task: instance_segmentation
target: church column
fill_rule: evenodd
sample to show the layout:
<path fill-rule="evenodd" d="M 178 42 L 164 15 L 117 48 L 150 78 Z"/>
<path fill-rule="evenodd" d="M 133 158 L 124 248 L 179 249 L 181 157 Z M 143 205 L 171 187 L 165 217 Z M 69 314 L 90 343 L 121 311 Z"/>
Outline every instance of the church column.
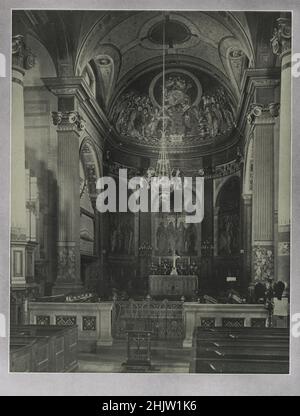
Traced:
<path fill-rule="evenodd" d="M 211 248 L 214 242 L 214 208 L 213 193 L 214 179 L 210 178 L 205 178 L 204 185 L 204 218 L 201 224 L 201 269 L 203 273 L 201 273 L 202 281 L 204 285 L 209 287 L 213 287 L 219 283 L 217 281 L 218 277 L 214 268 L 214 252 Z M 213 164 L 213 161 L 211 157 L 206 157 L 203 161 L 203 167 L 210 172 Z M 206 243 L 208 248 L 203 247 Z"/>
<path fill-rule="evenodd" d="M 11 164 L 12 168 L 11 173 L 11 281 L 13 289 L 25 289 L 27 284 L 34 280 L 34 250 L 35 244 L 29 241 L 30 237 L 27 232 L 26 193 L 25 151 L 24 118 L 24 78 L 25 72 L 34 66 L 34 56 L 26 46 L 23 35 L 13 36 L 12 43 L 12 108 L 11 123 L 12 127 L 11 136 Z"/>
<path fill-rule="evenodd" d="M 244 270 L 243 277 L 243 287 L 247 287 L 251 278 L 251 261 L 252 255 L 251 257 L 252 251 L 252 231 L 251 227 L 252 221 L 252 194 L 242 194 L 243 202 L 243 252 L 243 272 Z"/>
<path fill-rule="evenodd" d="M 277 26 L 274 31 L 274 35 L 271 41 L 273 52 L 278 55 L 281 61 L 281 81 L 280 104 L 279 152 L 279 167 L 278 190 L 278 222 L 277 271 L 277 280 L 284 281 L 288 286 L 290 271 L 290 200 L 291 178 L 291 22 L 290 18 L 282 17 L 277 20 Z"/>
<path fill-rule="evenodd" d="M 57 279 L 53 290 L 53 294 L 75 292 L 81 289 L 82 285 L 80 277 L 80 203 L 79 162 L 79 141 L 80 133 L 84 127 L 83 120 L 77 111 L 61 111 L 52 113 L 53 117 L 53 123 L 57 126 L 58 144 L 58 217 L 57 266 Z"/>
<path fill-rule="evenodd" d="M 274 202 L 274 130 L 276 111 L 277 106 L 273 104 L 266 106 L 254 104 L 248 116 L 248 121 L 253 124 L 254 146 L 253 152 L 254 156 L 254 168 L 252 206 L 252 282 L 263 281 L 269 278 L 274 278 L 274 241 L 273 224 Z"/>

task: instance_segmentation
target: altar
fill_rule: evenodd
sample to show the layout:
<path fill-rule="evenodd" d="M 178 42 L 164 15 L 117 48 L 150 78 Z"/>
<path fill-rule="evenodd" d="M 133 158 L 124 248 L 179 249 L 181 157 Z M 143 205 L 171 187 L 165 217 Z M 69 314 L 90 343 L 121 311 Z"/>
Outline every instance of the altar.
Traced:
<path fill-rule="evenodd" d="M 195 275 L 149 275 L 149 294 L 152 296 L 193 296 L 198 288 L 198 277 Z"/>

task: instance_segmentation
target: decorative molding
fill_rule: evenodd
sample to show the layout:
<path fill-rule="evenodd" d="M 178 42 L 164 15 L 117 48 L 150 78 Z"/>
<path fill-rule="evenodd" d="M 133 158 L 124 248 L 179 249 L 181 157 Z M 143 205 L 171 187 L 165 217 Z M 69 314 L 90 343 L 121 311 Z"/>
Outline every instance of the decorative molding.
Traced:
<path fill-rule="evenodd" d="M 289 256 L 290 254 L 290 242 L 279 242 L 278 245 L 278 255 L 281 256 Z"/>
<path fill-rule="evenodd" d="M 39 325 L 46 325 L 46 326 L 50 325 L 50 316 L 48 315 L 36 315 L 36 324 Z"/>
<path fill-rule="evenodd" d="M 215 178 L 220 178 L 232 175 L 241 170 L 241 161 L 236 159 L 221 165 L 217 165 L 215 169 L 214 179 Z"/>
<path fill-rule="evenodd" d="M 274 255 L 272 246 L 267 248 L 260 245 L 255 245 L 252 249 L 253 266 L 254 280 L 257 281 L 263 281 L 267 279 L 271 279 L 274 278 Z"/>
<path fill-rule="evenodd" d="M 24 36 L 22 35 L 16 35 L 12 37 L 12 65 L 16 67 L 20 68 L 23 70 L 28 70 L 32 68 L 35 64 L 35 56 L 32 52 L 31 49 L 27 48 L 24 40 Z"/>
<path fill-rule="evenodd" d="M 96 316 L 82 316 L 82 330 L 85 331 L 96 331 L 97 327 L 97 320 Z"/>
<path fill-rule="evenodd" d="M 24 87 L 24 85 L 23 81 L 22 81 L 19 79 L 15 77 L 12 77 L 12 82 L 13 82 L 17 83 L 23 87 Z"/>
<path fill-rule="evenodd" d="M 18 227 L 11 227 L 11 241 L 15 241 L 26 242 L 27 240 L 26 234 L 26 230 L 24 228 Z"/>
<path fill-rule="evenodd" d="M 58 130 L 65 131 L 71 130 L 80 131 L 84 130 L 85 126 L 85 121 L 80 114 L 76 111 L 69 111 L 61 112 L 63 111 L 60 111 L 56 112 L 52 112 L 53 124 L 58 127 Z"/>
<path fill-rule="evenodd" d="M 274 54 L 282 57 L 282 55 L 291 51 L 291 22 L 290 18 L 286 18 L 280 17 L 282 18 L 277 19 L 277 24 L 274 29 L 273 36 L 270 41 L 272 49 Z"/>
<path fill-rule="evenodd" d="M 77 321 L 77 317 L 76 316 L 66 315 L 58 315 L 56 316 L 55 317 L 55 321 L 56 325 L 63 326 L 71 326 L 76 325 Z"/>
<path fill-rule="evenodd" d="M 114 176 L 118 176 L 119 174 L 119 170 L 122 169 L 127 169 L 127 174 L 129 179 L 133 177 L 137 176 L 141 173 L 139 169 L 134 167 L 124 165 L 117 162 L 104 162 L 103 165 L 107 170 L 110 175 Z"/>
<path fill-rule="evenodd" d="M 239 328 L 244 327 L 244 318 L 223 318 L 222 321 L 222 326 L 226 328 Z"/>
<path fill-rule="evenodd" d="M 211 318 L 207 317 L 208 318 L 201 318 L 200 323 L 201 321 L 201 327 L 206 328 L 211 328 L 215 327 L 215 318 Z"/>
<path fill-rule="evenodd" d="M 76 280 L 76 247 L 72 246 L 57 246 L 58 253 L 57 276 L 57 282 L 59 281 L 70 282 Z"/>

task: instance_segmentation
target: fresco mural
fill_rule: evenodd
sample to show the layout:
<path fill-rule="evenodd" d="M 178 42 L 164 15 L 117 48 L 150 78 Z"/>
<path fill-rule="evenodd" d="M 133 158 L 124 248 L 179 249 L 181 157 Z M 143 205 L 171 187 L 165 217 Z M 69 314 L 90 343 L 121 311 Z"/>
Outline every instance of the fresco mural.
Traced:
<path fill-rule="evenodd" d="M 230 132 L 236 123 L 228 95 L 224 88 L 217 85 L 204 91 L 198 78 L 188 71 L 182 70 L 166 70 L 164 89 L 162 73 L 155 76 L 150 83 L 147 94 L 132 90 L 128 90 L 119 98 L 114 110 L 113 117 L 117 132 L 126 137 L 151 145 L 156 145 L 159 141 L 164 124 L 167 141 L 170 144 L 207 141 Z M 164 100 L 164 113 L 161 107 Z"/>
<path fill-rule="evenodd" d="M 109 215 L 110 221 L 110 254 L 122 254 L 133 255 L 135 247 L 134 232 L 134 215 L 131 213 L 114 213 Z"/>
<path fill-rule="evenodd" d="M 154 233 L 155 243 L 154 245 L 156 254 L 164 256 L 172 255 L 175 251 L 178 255 L 195 255 L 197 252 L 198 230 L 195 224 L 186 224 L 184 215 L 180 216 L 176 215 L 162 215 L 155 216 L 154 222 Z"/>

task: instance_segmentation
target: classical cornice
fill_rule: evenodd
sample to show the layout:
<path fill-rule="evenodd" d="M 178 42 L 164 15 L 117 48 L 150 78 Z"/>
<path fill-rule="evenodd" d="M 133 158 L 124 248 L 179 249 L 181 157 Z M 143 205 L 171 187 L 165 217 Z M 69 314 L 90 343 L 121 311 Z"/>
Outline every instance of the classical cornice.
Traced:
<path fill-rule="evenodd" d="M 202 157 L 219 154 L 224 152 L 237 145 L 240 141 L 241 135 L 238 130 L 234 129 L 224 142 L 216 144 L 212 143 L 200 146 L 185 146 L 173 148 L 168 146 L 168 151 L 170 158 L 175 157 L 178 155 L 184 155 L 187 160 L 198 159 Z M 156 157 L 158 154 L 158 147 L 150 146 L 129 142 L 125 142 L 124 138 L 120 138 L 120 137 L 114 128 L 112 128 L 111 133 L 107 138 L 107 141 L 112 147 L 130 155 L 141 157 Z"/>
<path fill-rule="evenodd" d="M 255 100 L 255 91 L 260 88 L 277 88 L 280 84 L 281 68 L 263 68 L 261 69 L 249 69 L 245 71 L 243 76 L 242 83 L 242 94 L 237 113 L 238 127 L 240 131 L 244 131 L 247 121 L 247 116 L 250 110 L 250 106 L 252 105 Z"/>

